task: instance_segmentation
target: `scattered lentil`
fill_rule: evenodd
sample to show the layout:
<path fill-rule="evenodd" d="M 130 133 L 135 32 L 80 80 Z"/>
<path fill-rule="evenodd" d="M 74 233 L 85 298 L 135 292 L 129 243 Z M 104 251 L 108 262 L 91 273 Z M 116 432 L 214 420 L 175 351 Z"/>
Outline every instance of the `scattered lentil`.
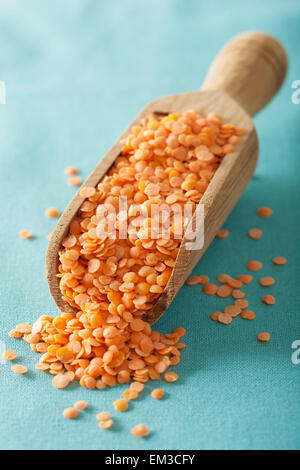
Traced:
<path fill-rule="evenodd" d="M 262 263 L 258 261 L 254 260 L 252 260 L 248 262 L 246 267 L 248 268 L 246 269 L 253 271 L 257 271 L 261 269 L 262 269 Z"/>
<path fill-rule="evenodd" d="M 102 421 L 104 420 L 98 422 L 99 427 L 106 430 L 111 428 L 113 424 L 114 423 L 112 419 L 107 419 L 109 420 L 106 420 Z"/>
<path fill-rule="evenodd" d="M 229 235 L 229 231 L 224 229 L 220 229 L 216 236 L 216 237 L 220 239 L 224 239 L 228 237 Z"/>
<path fill-rule="evenodd" d="M 269 342 L 270 338 L 270 334 L 267 332 L 260 332 L 257 337 L 258 340 L 262 342 Z"/>
<path fill-rule="evenodd" d="M 179 377 L 178 378 L 178 374 L 172 371 L 169 371 L 164 374 L 164 380 L 168 382 L 172 383 L 177 381 Z"/>
<path fill-rule="evenodd" d="M 79 410 L 83 410 L 87 408 L 88 407 L 88 403 L 84 400 L 79 400 L 74 403 L 74 407 Z"/>
<path fill-rule="evenodd" d="M 5 350 L 2 354 L 2 358 L 3 358 L 8 361 L 12 361 L 16 359 L 17 355 L 15 351 L 11 350 Z"/>
<path fill-rule="evenodd" d="M 203 286 L 202 291 L 207 295 L 215 295 L 217 293 L 218 287 L 217 285 L 211 283 L 207 283 Z"/>
<path fill-rule="evenodd" d="M 59 216 L 60 214 L 60 212 L 54 207 L 50 207 L 45 210 L 45 215 L 50 218 L 55 218 Z"/>
<path fill-rule="evenodd" d="M 70 176 L 67 180 L 67 184 L 70 186 L 77 186 L 81 185 L 82 181 L 82 179 L 78 176 Z"/>
<path fill-rule="evenodd" d="M 232 297 L 235 299 L 241 299 L 245 297 L 245 293 L 242 291 L 238 289 L 234 289 L 232 292 Z"/>
<path fill-rule="evenodd" d="M 77 418 L 79 414 L 78 410 L 74 409 L 76 408 L 66 408 L 62 413 L 65 418 L 69 419 L 73 419 Z"/>
<path fill-rule="evenodd" d="M 273 277 L 269 276 L 268 276 L 261 278 L 260 281 L 259 281 L 262 286 L 267 287 L 274 285 L 275 281 Z"/>
<path fill-rule="evenodd" d="M 20 238 L 24 239 L 28 239 L 32 238 L 32 233 L 30 231 L 23 229 L 21 230 L 20 230 L 19 234 Z"/>
<path fill-rule="evenodd" d="M 241 314 L 241 318 L 249 320 L 254 320 L 256 317 L 255 313 L 251 310 L 243 310 Z"/>
<path fill-rule="evenodd" d="M 148 428 L 143 424 L 138 424 L 133 428 L 131 429 L 131 433 L 136 437 L 146 437 L 150 432 Z"/>
<path fill-rule="evenodd" d="M 118 399 L 113 402 L 113 405 L 117 412 L 118 411 L 123 412 L 127 410 L 128 408 L 128 400 L 124 398 L 120 398 L 122 399 Z"/>
<path fill-rule="evenodd" d="M 273 263 L 276 265 L 282 265 L 286 264 L 286 260 L 287 261 L 285 257 L 276 257 L 274 258 L 273 259 Z"/>
<path fill-rule="evenodd" d="M 66 388 L 69 384 L 70 382 L 69 377 L 63 374 L 56 374 L 52 380 L 52 385 L 56 388 L 61 389 Z"/>
<path fill-rule="evenodd" d="M 225 298 L 231 295 L 232 289 L 229 285 L 224 284 L 218 288 L 216 293 L 218 297 Z"/>
<path fill-rule="evenodd" d="M 275 303 L 275 298 L 271 295 L 264 295 L 262 298 L 262 300 L 265 304 L 270 305 L 274 305 Z"/>
<path fill-rule="evenodd" d="M 13 366 L 12 365 L 11 369 L 14 373 L 19 374 L 26 374 L 28 372 L 28 368 L 27 367 L 23 365 L 18 364 Z"/>
<path fill-rule="evenodd" d="M 186 284 L 188 285 L 205 284 L 208 282 L 209 282 L 209 278 L 207 276 L 201 275 L 203 276 L 191 276 L 191 277 L 187 279 Z"/>
<path fill-rule="evenodd" d="M 72 166 L 68 167 L 65 170 L 65 174 L 68 175 L 74 175 L 78 173 L 78 169 L 76 167 Z"/>
<path fill-rule="evenodd" d="M 152 398 L 160 400 L 162 397 L 163 399 L 164 394 L 164 390 L 159 388 L 152 390 L 150 394 Z"/>
<path fill-rule="evenodd" d="M 221 313 L 222 315 L 222 312 L 215 312 L 211 314 L 210 318 L 214 321 L 218 321 L 218 318 Z"/>
<path fill-rule="evenodd" d="M 244 284 L 248 284 L 252 282 L 253 276 L 245 274 L 241 274 L 243 275 L 238 275 L 237 278 L 239 280 Z"/>
<path fill-rule="evenodd" d="M 260 207 L 259 209 L 258 207 L 257 213 L 259 216 L 265 218 L 271 216 L 273 214 L 273 210 L 267 207 Z"/>
<path fill-rule="evenodd" d="M 219 314 L 218 318 L 218 322 L 222 323 L 223 324 L 230 324 L 232 321 L 232 316 L 226 313 L 223 313 Z"/>
<path fill-rule="evenodd" d="M 101 421 L 106 421 L 110 419 L 110 414 L 111 413 L 103 411 L 105 412 L 101 412 L 96 415 L 96 418 Z"/>
<path fill-rule="evenodd" d="M 255 228 L 248 230 L 248 234 L 249 238 L 256 239 L 257 239 L 261 238 L 262 234 L 262 230 Z"/>
<path fill-rule="evenodd" d="M 248 301 L 247 301 L 243 299 L 239 299 L 235 300 L 235 305 L 236 305 L 242 309 L 247 308 L 248 306 Z"/>
<path fill-rule="evenodd" d="M 232 317 L 238 316 L 241 312 L 241 308 L 238 305 L 234 304 L 235 305 L 230 305 L 225 307 L 224 312 L 226 314 L 230 315 Z"/>

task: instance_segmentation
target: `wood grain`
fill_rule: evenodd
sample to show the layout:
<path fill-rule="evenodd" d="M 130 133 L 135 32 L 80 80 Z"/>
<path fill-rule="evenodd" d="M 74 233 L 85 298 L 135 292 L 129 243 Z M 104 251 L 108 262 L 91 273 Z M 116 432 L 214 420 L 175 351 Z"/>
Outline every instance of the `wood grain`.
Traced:
<path fill-rule="evenodd" d="M 84 183 L 85 186 L 96 186 L 109 169 L 121 151 L 120 140 L 129 134 L 132 126 L 139 123 L 142 118 L 152 113 L 182 112 L 189 109 L 195 109 L 206 115 L 212 111 L 219 114 L 223 122 L 230 122 L 237 126 L 243 126 L 246 131 L 240 138 L 233 152 L 224 158 L 201 200 L 199 204 L 204 204 L 204 244 L 202 248 L 190 251 L 186 237 L 182 241 L 174 269 L 168 284 L 151 311 L 144 318 L 152 324 L 165 312 L 189 274 L 202 256 L 235 205 L 252 176 L 256 165 L 258 150 L 258 143 L 255 128 L 249 115 L 238 102 L 244 105 L 250 114 L 261 108 L 275 93 L 281 84 L 285 61 L 274 45 L 275 39 L 262 41 L 260 33 L 249 33 L 247 38 L 242 34 L 240 48 L 242 55 L 236 52 L 239 48 L 239 38 L 235 39 L 235 47 L 231 46 L 232 54 L 226 49 L 223 57 L 223 50 L 216 59 L 204 83 L 204 91 L 197 91 L 168 96 L 153 101 L 142 110 L 104 157 Z M 70 223 L 76 215 L 83 201 L 78 191 L 60 218 L 50 240 L 46 257 L 47 280 L 52 297 L 61 311 L 76 312 L 73 308 L 62 299 L 57 277 L 58 267 L 58 251 L 68 231 Z M 272 59 L 276 67 L 264 64 L 261 58 L 257 61 L 260 65 L 258 77 L 261 78 L 264 68 L 272 75 L 270 69 L 277 77 L 270 80 L 270 87 L 264 86 L 264 92 L 255 95 L 258 84 L 253 67 L 256 63 L 254 57 L 261 54 L 260 47 L 264 49 L 264 54 Z M 247 51 L 254 58 L 250 60 L 248 73 L 242 71 L 247 65 L 244 58 Z M 237 78 L 248 81 L 243 86 L 234 84 Z M 190 224 L 194 224 L 200 209 L 198 205 Z M 257 34 L 259 34 L 255 47 L 251 45 Z M 218 74 L 218 79 L 213 72 L 215 66 Z M 242 70 L 236 76 L 237 70 Z M 249 87 L 249 77 L 252 76 Z M 245 87 L 250 90 L 245 92 Z"/>

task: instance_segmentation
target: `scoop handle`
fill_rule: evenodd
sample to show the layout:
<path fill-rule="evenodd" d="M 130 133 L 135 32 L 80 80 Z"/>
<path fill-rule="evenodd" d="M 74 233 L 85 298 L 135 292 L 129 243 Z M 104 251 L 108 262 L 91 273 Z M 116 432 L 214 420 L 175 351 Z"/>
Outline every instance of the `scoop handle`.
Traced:
<path fill-rule="evenodd" d="M 287 57 L 284 47 L 273 37 L 264 33 L 254 31 L 244 33 L 235 37 L 224 46 L 214 60 L 210 67 L 203 84 L 201 90 L 223 90 L 239 103 L 249 115 L 253 116 L 265 106 L 269 102 L 279 89 L 285 77 L 287 69 Z"/>

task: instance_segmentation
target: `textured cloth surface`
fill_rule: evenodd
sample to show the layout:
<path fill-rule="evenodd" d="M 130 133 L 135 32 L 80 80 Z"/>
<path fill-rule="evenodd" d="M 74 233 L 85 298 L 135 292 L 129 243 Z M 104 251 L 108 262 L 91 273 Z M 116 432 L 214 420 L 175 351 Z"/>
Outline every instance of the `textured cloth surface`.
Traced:
<path fill-rule="evenodd" d="M 0 0 L 0 78 L 6 85 L 6 105 L 0 105 L 0 129 L 1 141 L 0 174 L 1 196 L 0 288 L 1 302 L 0 329 L 1 348 L 16 349 L 19 362 L 29 366 L 28 376 L 15 376 L 10 369 L 11 363 L 0 364 L 0 448 L 11 449 L 299 449 L 299 380 L 300 366 L 292 363 L 292 342 L 300 339 L 299 322 L 299 178 L 300 162 L 299 121 L 300 105 L 291 104 L 292 81 L 300 79 L 299 44 L 300 3 L 295 0 L 264 2 L 253 0 L 250 8 L 238 0 L 229 2 L 193 0 L 116 0 L 112 2 L 91 0 Z M 162 333 L 181 325 L 187 329 L 187 347 L 177 368 L 180 378 L 176 384 L 148 383 L 142 398 L 130 404 L 131 410 L 125 413 L 112 412 L 116 424 L 110 432 L 97 428 L 95 413 L 104 410 L 112 411 L 112 401 L 121 396 L 124 386 L 98 391 L 89 391 L 72 384 L 68 390 L 56 390 L 51 385 L 51 377 L 34 369 L 38 357 L 26 343 L 8 337 L 6 333 L 21 321 L 33 321 L 41 314 L 57 315 L 57 310 L 46 285 L 44 257 L 47 245 L 47 234 L 53 230 L 56 221 L 44 217 L 44 210 L 51 205 L 63 210 L 76 190 L 66 185 L 65 166 L 76 165 L 84 179 L 135 115 L 146 103 L 159 96 L 198 89 L 215 54 L 230 37 L 249 29 L 262 30 L 278 37 L 287 49 L 290 61 L 289 73 L 280 94 L 255 120 L 260 141 L 260 158 L 255 175 L 225 225 L 230 232 L 228 239 L 214 241 L 194 272 L 208 275 L 213 282 L 220 271 L 234 275 L 244 273 L 247 260 L 257 259 L 263 262 L 264 268 L 245 289 L 251 307 L 258 316 L 252 323 L 237 317 L 229 327 L 212 322 L 208 315 L 229 303 L 203 294 L 200 287 L 184 287 L 157 326 Z M 63 410 L 79 399 L 88 400 L 89 407 L 77 420 L 69 421 L 60 416 Z M 152 434 L 142 441 L 135 438 L 128 431 L 137 423 L 146 423 Z M 272 288 L 263 289 L 257 282 L 261 275 L 273 275 L 277 282 Z M 274 215 L 268 219 L 259 219 L 255 210 L 262 205 L 273 207 Z M 149 390 L 162 385 L 167 395 L 160 401 L 151 400 Z M 264 236 L 256 241 L 248 239 L 247 232 L 252 227 L 262 228 Z M 265 292 L 276 296 L 276 305 L 267 308 L 260 299 Z M 36 238 L 28 241 L 19 239 L 18 233 L 21 228 L 32 230 Z M 272 339 L 268 344 L 259 343 L 255 336 L 261 331 L 269 331 Z M 270 260 L 275 256 L 286 256 L 289 262 L 283 267 L 275 267 Z"/>

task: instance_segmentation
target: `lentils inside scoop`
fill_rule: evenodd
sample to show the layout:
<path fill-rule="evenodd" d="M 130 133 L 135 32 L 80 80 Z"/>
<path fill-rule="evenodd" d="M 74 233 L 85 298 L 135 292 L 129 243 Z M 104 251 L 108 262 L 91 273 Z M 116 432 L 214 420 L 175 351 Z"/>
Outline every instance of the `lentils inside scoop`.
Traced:
<path fill-rule="evenodd" d="M 182 238 L 175 238 L 176 226 L 175 216 L 171 217 L 169 237 L 163 236 L 153 238 L 148 234 L 152 224 L 150 208 L 153 204 L 157 206 L 178 204 L 182 207 L 189 202 L 193 212 L 203 195 L 223 158 L 232 151 L 243 129 L 222 123 L 217 115 L 211 113 L 206 118 L 195 111 L 188 112 L 171 114 L 161 118 L 154 115 L 142 120 L 141 124 L 133 127 L 132 132 L 122 143 L 122 151 L 112 167 L 95 189 L 85 190 L 80 193 L 85 199 L 59 251 L 59 282 L 63 299 L 78 310 L 78 314 L 63 313 L 58 317 L 42 316 L 33 327 L 33 333 L 39 334 L 39 343 L 31 345 L 33 350 L 41 351 L 40 343 L 46 343 L 47 349 L 39 362 L 48 364 L 51 374 L 72 371 L 83 387 L 100 389 L 118 383 L 128 383 L 131 378 L 137 382 L 146 382 L 150 379 L 157 380 L 168 367 L 179 362 L 180 352 L 176 345 L 185 332 L 184 328 L 177 328 L 172 333 L 164 335 L 152 330 L 149 324 L 141 318 L 151 309 L 164 289 L 171 275 Z M 141 205 L 148 215 L 141 225 L 137 236 L 129 232 L 126 238 L 119 236 L 122 224 L 117 216 L 115 237 L 98 237 L 97 226 L 105 223 L 99 207 L 109 203 L 118 210 L 120 196 L 127 199 L 127 225 L 136 218 L 135 205 Z"/>

